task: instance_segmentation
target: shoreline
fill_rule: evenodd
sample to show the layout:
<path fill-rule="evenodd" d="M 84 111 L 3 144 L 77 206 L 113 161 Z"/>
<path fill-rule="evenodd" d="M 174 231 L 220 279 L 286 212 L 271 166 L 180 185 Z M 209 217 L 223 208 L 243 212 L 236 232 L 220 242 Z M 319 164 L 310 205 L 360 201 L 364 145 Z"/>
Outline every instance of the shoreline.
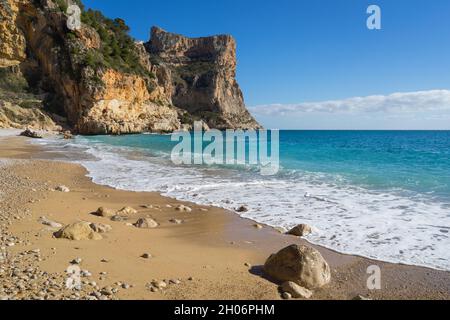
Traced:
<path fill-rule="evenodd" d="M 75 242 L 54 239 L 47 231 L 36 237 L 28 236 L 27 240 L 44 252 L 56 247 L 56 252 L 39 264 L 49 272 L 63 272 L 71 260 L 76 258 L 76 253 L 84 260 L 83 264 L 93 275 L 105 271 L 112 276 L 97 282 L 110 286 L 114 283 L 126 281 L 134 284 L 133 289 L 119 289 L 117 297 L 123 299 L 252 299 L 265 300 L 280 299 L 277 285 L 262 277 L 261 267 L 269 255 L 291 244 L 304 244 L 318 249 L 329 263 L 332 270 L 332 282 L 322 289 L 316 291 L 311 299 L 351 299 L 359 294 L 374 299 L 450 299 L 450 272 L 436 270 L 428 268 L 382 262 L 356 256 L 342 254 L 294 237 L 283 235 L 271 227 L 255 228 L 255 222 L 225 209 L 197 205 L 164 197 L 156 193 L 123 191 L 95 184 L 86 176 L 87 170 L 79 165 L 48 160 L 35 160 L 41 147 L 25 144 L 26 138 L 10 137 L 0 137 L 0 158 L 21 159 L 26 163 L 14 164 L 11 171 L 18 176 L 25 177 L 48 188 L 66 184 L 72 191 L 66 194 L 45 190 L 39 191 L 39 202 L 29 203 L 30 217 L 13 222 L 9 228 L 13 234 L 25 235 L 43 228 L 36 220 L 42 215 L 67 225 L 77 219 L 109 224 L 114 228 L 102 241 L 88 242 Z M 117 210 L 125 206 L 132 206 L 139 211 L 129 222 L 150 214 L 161 226 L 154 230 L 137 230 L 122 223 L 109 221 L 89 214 L 102 206 Z M 379 265 L 382 271 L 382 291 L 369 291 L 366 286 L 367 268 L 371 265 Z M 170 279 L 170 277 L 180 278 L 181 283 L 155 293 L 147 289 L 146 285 L 154 279 Z M 147 250 L 155 256 L 149 261 L 141 261 L 147 242 L 156 243 Z M 179 203 L 193 208 L 193 214 L 180 213 L 173 210 Z M 167 221 L 171 219 L 184 219 L 184 223 L 176 225 Z M 141 208 L 146 204 L 160 206 L 158 210 Z M 103 260 L 101 254 L 111 256 Z M 127 266 L 126 260 L 134 262 Z"/>

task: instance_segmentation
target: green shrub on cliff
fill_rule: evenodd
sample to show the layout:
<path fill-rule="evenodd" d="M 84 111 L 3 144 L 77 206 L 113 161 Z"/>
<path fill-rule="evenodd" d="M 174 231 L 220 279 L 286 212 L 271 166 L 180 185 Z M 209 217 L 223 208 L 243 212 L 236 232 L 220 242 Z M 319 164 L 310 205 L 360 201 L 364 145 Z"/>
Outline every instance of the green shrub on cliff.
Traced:
<path fill-rule="evenodd" d="M 0 68 L 0 90 L 9 92 L 14 93 L 19 93 L 28 92 L 29 88 L 26 80 L 20 72 L 13 70 L 13 66 L 8 68 Z"/>
<path fill-rule="evenodd" d="M 96 30 L 100 37 L 101 43 L 101 47 L 97 54 L 90 52 L 87 54 L 85 62 L 89 66 L 96 68 L 102 67 L 111 68 L 122 72 L 135 74 L 152 77 L 152 75 L 140 64 L 138 55 L 136 51 L 134 40 L 129 34 L 129 28 L 122 19 L 118 18 L 113 20 L 106 17 L 100 12 L 95 10 L 90 9 L 82 13 L 82 22 Z"/>

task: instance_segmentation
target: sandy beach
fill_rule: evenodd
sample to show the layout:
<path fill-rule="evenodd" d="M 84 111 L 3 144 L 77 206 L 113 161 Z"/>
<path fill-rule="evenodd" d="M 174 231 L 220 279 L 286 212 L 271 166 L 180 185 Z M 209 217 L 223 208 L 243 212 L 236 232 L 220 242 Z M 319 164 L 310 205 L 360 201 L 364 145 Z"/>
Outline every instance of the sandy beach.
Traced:
<path fill-rule="evenodd" d="M 52 161 L 52 155 L 20 137 L 1 137 L 0 142 L 0 193 L 1 197 L 0 218 L 0 243 L 2 247 L 0 265 L 0 297 L 4 299 L 247 299 L 267 300 L 281 299 L 277 284 L 264 277 L 261 267 L 270 255 L 291 244 L 309 244 L 300 238 L 284 235 L 270 227 L 257 228 L 254 222 L 240 217 L 236 214 L 219 208 L 204 207 L 163 197 L 158 194 L 121 191 L 92 183 L 83 167 L 74 164 Z M 333 281 L 325 287 L 315 291 L 312 299 L 339 299 L 350 300 L 359 295 L 372 299 L 450 299 L 450 273 L 426 268 L 386 263 L 359 257 L 340 254 L 319 246 L 312 246 L 319 250 L 331 267 Z M 103 239 L 96 241 L 73 241 L 54 238 L 55 229 L 42 224 L 41 217 L 65 225 L 80 221 L 111 225 L 112 230 L 102 235 Z M 84 274 L 81 290 L 74 292 L 65 288 L 66 270 L 76 259 Z M 124 221 L 116 222 L 91 214 L 101 207 L 118 210 L 128 205 L 137 210 Z M 367 268 L 373 264 L 381 268 L 382 290 L 367 290 Z M 130 225 L 143 217 L 151 217 L 160 225 L 153 229 L 140 229 Z M 175 210 L 181 204 L 192 208 L 192 212 L 182 212 Z M 62 185 L 67 186 L 71 192 L 60 192 L 53 189 Z M 158 289 L 151 283 L 166 283 Z"/>

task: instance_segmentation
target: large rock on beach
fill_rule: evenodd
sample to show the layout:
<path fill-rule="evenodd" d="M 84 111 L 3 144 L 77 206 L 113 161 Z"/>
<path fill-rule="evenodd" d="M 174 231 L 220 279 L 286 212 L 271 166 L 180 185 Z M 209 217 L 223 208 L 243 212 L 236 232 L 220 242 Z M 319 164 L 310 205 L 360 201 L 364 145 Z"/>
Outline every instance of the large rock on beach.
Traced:
<path fill-rule="evenodd" d="M 70 224 L 64 227 L 60 230 L 55 233 L 55 238 L 74 240 L 74 241 L 91 240 L 101 240 L 102 236 L 96 232 L 91 228 L 91 223 L 81 221 L 83 222 L 78 222 Z"/>
<path fill-rule="evenodd" d="M 318 251 L 310 247 L 301 245 L 291 245 L 274 254 L 269 257 L 264 266 L 264 270 L 265 274 L 278 281 L 283 282 L 291 281 L 299 285 L 308 289 L 314 289 L 323 287 L 331 281 L 331 274 L 329 265 Z"/>

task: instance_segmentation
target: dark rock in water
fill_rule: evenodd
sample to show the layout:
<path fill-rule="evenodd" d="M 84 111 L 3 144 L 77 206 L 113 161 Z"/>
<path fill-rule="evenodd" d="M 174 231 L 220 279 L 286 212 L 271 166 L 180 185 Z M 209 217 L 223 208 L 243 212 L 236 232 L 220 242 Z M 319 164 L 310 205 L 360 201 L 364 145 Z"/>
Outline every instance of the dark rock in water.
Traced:
<path fill-rule="evenodd" d="M 242 206 L 238 208 L 237 207 L 236 211 L 241 213 L 248 212 L 249 210 L 246 206 Z"/>
<path fill-rule="evenodd" d="M 135 227 L 143 229 L 152 229 L 158 227 L 158 223 L 154 220 L 150 218 L 140 218 L 134 225 Z"/>
<path fill-rule="evenodd" d="M 65 131 L 63 134 L 63 138 L 66 140 L 69 140 L 74 139 L 74 135 L 69 131 Z"/>
<path fill-rule="evenodd" d="M 21 136 L 37 139 L 42 139 L 43 137 L 36 132 L 32 131 L 28 129 L 27 129 L 21 133 L 20 136 Z"/>

